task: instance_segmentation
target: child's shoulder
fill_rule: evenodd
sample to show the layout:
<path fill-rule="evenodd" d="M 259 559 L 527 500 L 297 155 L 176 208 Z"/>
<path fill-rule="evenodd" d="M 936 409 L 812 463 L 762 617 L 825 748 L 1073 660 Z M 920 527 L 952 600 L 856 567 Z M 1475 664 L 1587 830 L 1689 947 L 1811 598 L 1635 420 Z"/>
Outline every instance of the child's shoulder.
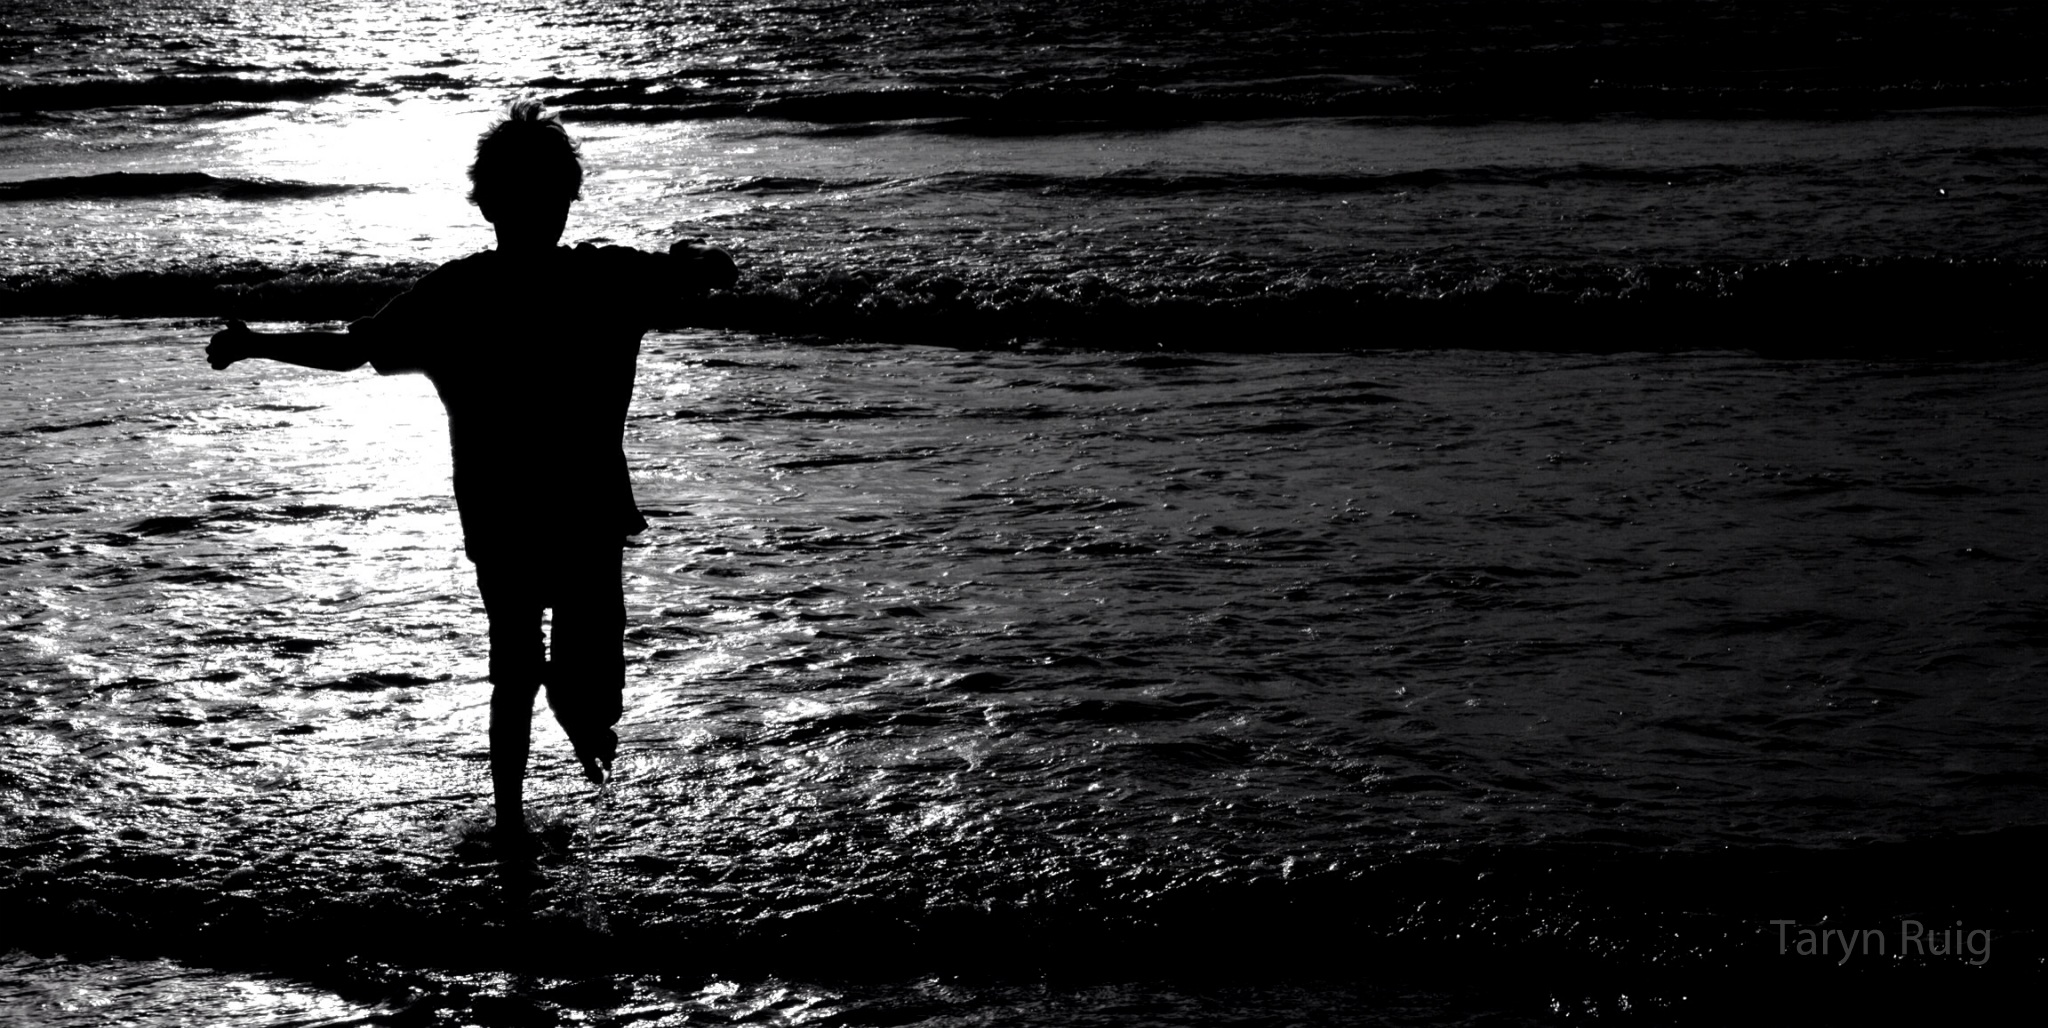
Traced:
<path fill-rule="evenodd" d="M 490 275 L 494 264 L 495 251 L 485 250 L 450 260 L 432 269 L 419 279 L 415 286 L 439 287 L 443 288 Z"/>
<path fill-rule="evenodd" d="M 568 266 L 566 270 L 571 277 L 590 281 L 595 289 L 639 289 L 672 276 L 671 263 L 666 254 L 658 254 L 622 245 L 601 245 L 585 242 L 564 250 Z"/>
<path fill-rule="evenodd" d="M 602 265 L 637 264 L 659 259 L 661 255 L 631 247 L 611 244 L 600 245 L 589 242 L 582 242 L 568 249 L 571 258 L 580 262 Z"/>

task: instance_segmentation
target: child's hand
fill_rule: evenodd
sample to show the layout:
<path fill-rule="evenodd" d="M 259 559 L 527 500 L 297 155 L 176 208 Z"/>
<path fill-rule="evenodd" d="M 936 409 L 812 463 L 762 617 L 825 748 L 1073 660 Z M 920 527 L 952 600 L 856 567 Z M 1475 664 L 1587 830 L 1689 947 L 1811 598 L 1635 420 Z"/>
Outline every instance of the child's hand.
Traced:
<path fill-rule="evenodd" d="M 703 288 L 728 288 L 737 281 L 738 273 L 733 261 L 726 252 L 695 239 L 676 240 L 669 248 L 668 254 L 682 262 L 686 276 Z"/>
<path fill-rule="evenodd" d="M 253 356 L 253 346 L 256 336 L 241 320 L 229 320 L 226 328 L 213 336 L 206 350 L 208 362 L 214 370 L 223 370 L 235 362 Z"/>

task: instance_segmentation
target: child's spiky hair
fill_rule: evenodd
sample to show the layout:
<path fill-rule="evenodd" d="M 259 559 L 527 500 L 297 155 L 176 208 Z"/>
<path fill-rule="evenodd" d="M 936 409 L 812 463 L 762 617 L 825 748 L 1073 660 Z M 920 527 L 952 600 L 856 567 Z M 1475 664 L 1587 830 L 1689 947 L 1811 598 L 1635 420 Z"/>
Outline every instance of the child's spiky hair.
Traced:
<path fill-rule="evenodd" d="M 554 113 L 546 110 L 540 100 L 525 97 L 509 105 L 505 118 L 493 126 L 478 141 L 475 160 L 467 172 L 472 183 L 469 201 L 487 207 L 502 199 L 515 202 L 556 201 L 566 203 L 579 198 L 583 172 L 577 146 Z"/>

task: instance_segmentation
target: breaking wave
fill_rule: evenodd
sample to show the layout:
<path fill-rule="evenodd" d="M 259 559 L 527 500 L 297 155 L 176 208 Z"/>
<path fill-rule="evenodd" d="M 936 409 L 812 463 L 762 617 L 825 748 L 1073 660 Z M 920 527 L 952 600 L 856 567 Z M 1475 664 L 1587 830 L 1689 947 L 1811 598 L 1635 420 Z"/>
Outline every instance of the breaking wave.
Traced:
<path fill-rule="evenodd" d="M 200 197 L 250 201 L 305 199 L 365 192 L 404 192 L 401 187 L 304 182 L 287 180 L 217 176 L 201 172 L 113 172 L 88 175 L 47 177 L 0 184 L 0 202 L 59 200 L 113 200 Z"/>
<path fill-rule="evenodd" d="M 925 131 L 995 135 L 1300 118 L 1499 120 L 1569 120 L 1605 115 L 1771 118 L 1858 117 L 1894 111 L 1965 106 L 2023 108 L 2048 104 L 2048 78 L 2021 78 L 1986 82 L 1915 81 L 1872 85 L 1702 85 L 1647 83 L 1496 81 L 1448 84 L 1403 83 L 1332 89 L 1320 81 L 1299 89 L 1259 83 L 1237 87 L 1177 88 L 1125 83 L 993 90 L 904 86 L 874 89 L 747 90 L 613 87 L 572 91 L 551 98 L 575 120 L 633 122 L 706 121 L 744 117 L 835 125 L 916 123 L 899 127 Z"/>
<path fill-rule="evenodd" d="M 1751 348 L 1792 353 L 1988 348 L 2011 352 L 2048 280 L 2048 261 L 1897 258 L 1809 260 L 1732 264 L 1514 267 L 1403 261 L 1289 272 L 1174 270 L 1122 275 L 970 267 L 817 271 L 795 266 L 753 265 L 739 287 L 676 307 L 665 327 L 689 325 L 836 339 L 866 338 L 978 347 L 1033 341 L 1114 349 L 1168 347 L 1261 351 L 1457 347 L 1561 349 Z M 107 315 L 314 321 L 352 319 L 374 310 L 429 269 L 425 264 L 277 267 L 248 262 L 222 266 L 71 274 L 27 274 L 0 281 L 0 316 Z"/>
<path fill-rule="evenodd" d="M 253 103 L 308 100 L 351 89 L 354 84 L 349 80 L 298 78 L 272 79 L 214 75 L 179 76 L 165 75 L 145 78 L 96 79 L 59 83 L 31 84 L 0 87 L 0 112 L 38 112 L 87 110 L 111 107 L 144 106 L 182 106 L 221 103 Z"/>

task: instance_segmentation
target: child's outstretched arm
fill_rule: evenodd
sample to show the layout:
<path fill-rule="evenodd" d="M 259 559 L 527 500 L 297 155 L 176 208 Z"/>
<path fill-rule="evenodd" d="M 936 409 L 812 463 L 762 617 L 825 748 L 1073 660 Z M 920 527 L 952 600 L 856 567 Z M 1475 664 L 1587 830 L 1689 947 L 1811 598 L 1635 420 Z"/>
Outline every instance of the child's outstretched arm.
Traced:
<path fill-rule="evenodd" d="M 300 332 L 256 332 L 239 320 L 231 320 L 225 329 L 215 334 L 206 349 L 207 360 L 215 370 L 222 370 L 242 359 L 263 358 L 321 370 L 346 371 L 360 367 L 369 361 L 369 351 L 362 338 L 339 332 L 304 331 Z"/>

